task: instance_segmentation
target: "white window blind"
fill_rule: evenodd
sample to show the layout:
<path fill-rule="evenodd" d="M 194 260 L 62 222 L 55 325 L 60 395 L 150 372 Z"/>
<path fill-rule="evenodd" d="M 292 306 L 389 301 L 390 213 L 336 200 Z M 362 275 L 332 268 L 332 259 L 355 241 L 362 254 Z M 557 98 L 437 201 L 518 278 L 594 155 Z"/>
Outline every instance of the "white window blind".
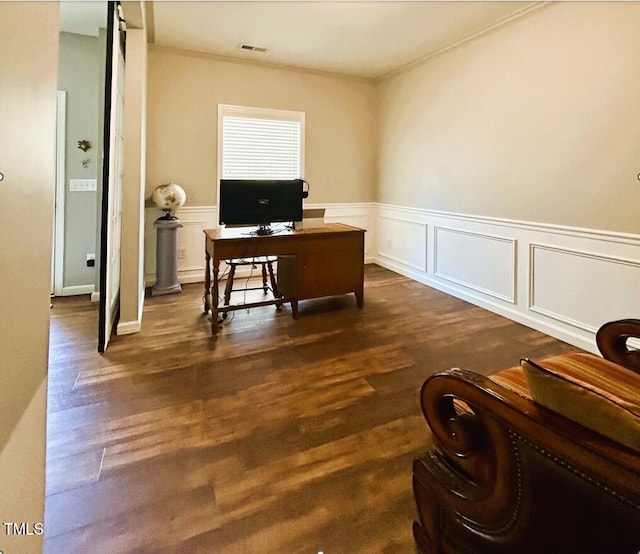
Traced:
<path fill-rule="evenodd" d="M 222 158 L 221 177 L 231 179 L 293 179 L 302 177 L 302 122 L 298 120 L 280 119 L 276 116 L 266 118 L 249 116 L 227 115 L 223 113 L 222 122 Z M 253 108 L 253 112 L 261 112 Z"/>

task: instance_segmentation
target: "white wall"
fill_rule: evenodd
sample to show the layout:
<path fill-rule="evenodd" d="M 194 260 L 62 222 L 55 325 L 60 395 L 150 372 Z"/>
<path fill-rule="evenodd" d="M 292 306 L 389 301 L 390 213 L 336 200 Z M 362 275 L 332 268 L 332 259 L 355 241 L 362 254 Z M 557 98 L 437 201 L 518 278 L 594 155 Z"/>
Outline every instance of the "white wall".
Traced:
<path fill-rule="evenodd" d="M 55 132 L 58 44 L 58 3 L 2 2 L 0 6 L 0 74 L 2 78 L 0 109 L 0 170 L 6 175 L 0 186 L 5 202 L 0 230 L 0 305 L 2 309 L 0 329 L 0 522 L 43 523 L 44 499 L 46 382 L 48 345 L 53 208 L 55 185 Z M 42 536 L 7 536 L 3 528 L 0 537 L 0 549 L 8 554 L 16 552 L 28 554 L 41 552 Z"/>
<path fill-rule="evenodd" d="M 640 222 L 636 215 L 640 199 L 637 154 L 640 149 L 640 111 L 637 106 L 640 89 L 640 41 L 635 34 L 640 22 L 640 3 L 561 3 L 544 6 L 523 17 L 378 83 L 372 101 L 368 84 L 365 105 L 378 105 L 367 128 L 377 136 L 376 168 L 343 198 L 329 185 L 308 203 L 328 208 L 327 217 L 367 228 L 367 259 L 594 352 L 594 331 L 607 320 L 639 316 L 640 300 L 635 290 L 640 276 Z M 188 175 L 195 185 L 195 204 L 182 211 L 180 278 L 182 282 L 202 280 L 202 229 L 216 224 L 215 192 L 208 181 L 216 166 L 207 153 L 216 151 L 216 136 L 208 118 L 218 102 L 262 105 L 250 82 L 268 83 L 267 90 L 283 75 L 278 70 L 233 64 L 185 53 L 158 50 L 150 66 L 150 78 L 157 92 L 154 98 L 150 174 L 147 191 L 178 174 Z M 159 211 L 147 209 L 145 276 L 152 283 L 155 270 L 155 236 L 152 224 Z M 345 142 L 369 135 L 357 127 L 372 117 L 366 110 L 348 124 L 354 129 L 344 137 Z M 331 86 L 342 85 L 348 98 L 357 98 L 363 85 L 333 79 Z M 308 93 L 322 86 L 324 77 L 303 74 Z M 331 109 L 333 95 L 314 99 L 318 108 Z M 325 125 L 311 141 L 335 136 Z M 204 86 L 193 93 L 195 74 L 204 74 Z M 377 183 L 377 198 L 368 196 L 367 180 Z M 316 151 L 317 162 L 331 158 L 329 152 Z M 194 141 L 182 142 L 186 129 L 192 129 Z M 370 164 L 371 154 L 358 156 L 359 164 Z M 303 76 L 288 72 L 287 86 Z M 182 101 L 188 114 L 170 109 Z M 299 106 L 273 106 L 302 110 Z"/>
<path fill-rule="evenodd" d="M 640 203 L 638 152 L 640 148 L 640 110 L 637 103 L 640 96 L 640 42 L 637 31 L 640 24 L 640 2 L 569 2 L 550 4 L 496 30 L 435 57 L 421 65 L 382 82 L 380 89 L 379 201 L 386 204 L 632 233 L 640 232 L 637 207 Z"/>
<path fill-rule="evenodd" d="M 65 213 L 63 294 L 92 292 L 95 279 L 94 268 L 86 265 L 86 254 L 95 254 L 97 191 L 70 191 L 69 179 L 97 179 L 102 169 L 98 121 L 100 76 L 100 68 L 104 63 L 104 57 L 101 53 L 97 37 L 61 32 L 58 75 L 58 89 L 66 91 L 66 128 L 65 191 Z M 78 140 L 90 140 L 91 147 L 86 153 L 78 148 Z M 81 160 L 89 160 L 86 168 L 81 165 Z"/>
<path fill-rule="evenodd" d="M 198 53 L 151 47 L 149 51 L 148 145 L 146 198 L 158 185 L 169 182 L 179 183 L 187 193 L 187 204 L 178 214 L 184 226 L 179 231 L 179 281 L 184 282 L 202 281 L 204 272 L 203 229 L 216 226 L 217 172 L 218 104 L 231 104 L 300 111 L 306 114 L 306 131 L 305 176 L 311 185 L 310 196 L 304 207 L 323 206 L 329 208 L 327 220 L 337 216 L 342 221 L 373 229 L 373 222 L 368 219 L 368 205 L 375 196 L 376 171 L 377 95 L 374 82 L 340 76 L 243 63 L 235 63 Z M 145 256 L 145 281 L 148 286 L 155 282 L 155 230 L 152 223 L 162 213 L 150 206 L 146 211 Z M 372 244 L 372 231 L 366 234 L 367 246 Z"/>
<path fill-rule="evenodd" d="M 553 3 L 511 23 L 394 76 L 380 84 L 378 233 L 377 260 L 382 265 L 594 352 L 594 331 L 607 320 L 640 316 L 640 221 L 637 208 L 640 204 L 639 162 L 640 140 L 640 37 L 640 3 Z"/>
<path fill-rule="evenodd" d="M 376 106 L 376 88 L 374 83 L 355 79 L 242 63 L 234 63 L 195 53 L 152 47 L 149 51 L 149 99 L 147 184 L 146 197 L 150 198 L 155 187 L 168 182 L 178 183 L 186 190 L 188 206 L 211 206 L 216 204 L 217 178 L 217 104 L 230 104 L 299 111 L 306 113 L 306 133 L 305 178 L 311 183 L 310 202 L 352 202 L 373 201 L 375 192 Z"/>

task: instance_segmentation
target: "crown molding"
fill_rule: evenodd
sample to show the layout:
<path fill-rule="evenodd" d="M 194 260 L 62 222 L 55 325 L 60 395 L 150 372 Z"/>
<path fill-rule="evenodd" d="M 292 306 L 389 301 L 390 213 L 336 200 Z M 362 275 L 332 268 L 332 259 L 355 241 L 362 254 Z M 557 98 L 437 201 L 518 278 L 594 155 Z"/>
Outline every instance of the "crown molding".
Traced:
<path fill-rule="evenodd" d="M 245 65 L 307 74 L 330 78 L 355 81 L 363 83 L 372 84 L 376 84 L 376 78 L 363 77 L 352 74 L 315 69 L 292 65 L 273 62 L 252 60 L 200 51 L 160 45 L 156 43 L 149 45 L 149 50 L 164 53 L 194 58 L 197 58 L 239 65 Z"/>
<path fill-rule="evenodd" d="M 539 1 L 525 7 L 503 18 L 481 30 L 460 39 L 450 44 L 418 58 L 381 75 L 374 80 L 380 82 L 409 70 L 445 53 L 484 36 L 506 25 L 522 18 L 536 11 L 553 3 L 552 1 Z"/>

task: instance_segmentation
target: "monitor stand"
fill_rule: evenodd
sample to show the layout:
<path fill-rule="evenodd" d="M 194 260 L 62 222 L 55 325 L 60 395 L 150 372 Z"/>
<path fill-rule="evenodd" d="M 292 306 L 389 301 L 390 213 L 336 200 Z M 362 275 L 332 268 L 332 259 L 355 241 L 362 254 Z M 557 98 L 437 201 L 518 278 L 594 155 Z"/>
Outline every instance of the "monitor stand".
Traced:
<path fill-rule="evenodd" d="M 263 225 L 259 225 L 256 231 L 255 232 L 256 235 L 260 236 L 269 235 L 273 234 L 273 231 L 268 223 Z"/>

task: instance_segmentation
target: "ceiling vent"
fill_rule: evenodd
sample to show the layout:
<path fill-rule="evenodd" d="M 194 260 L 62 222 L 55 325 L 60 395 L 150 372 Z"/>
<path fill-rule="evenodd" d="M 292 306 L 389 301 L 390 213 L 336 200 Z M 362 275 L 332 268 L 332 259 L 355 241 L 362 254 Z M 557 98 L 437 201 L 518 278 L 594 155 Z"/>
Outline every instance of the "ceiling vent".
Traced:
<path fill-rule="evenodd" d="M 240 46 L 241 49 L 249 51 L 262 53 L 266 52 L 266 48 L 262 47 L 255 46 L 243 43 Z"/>

